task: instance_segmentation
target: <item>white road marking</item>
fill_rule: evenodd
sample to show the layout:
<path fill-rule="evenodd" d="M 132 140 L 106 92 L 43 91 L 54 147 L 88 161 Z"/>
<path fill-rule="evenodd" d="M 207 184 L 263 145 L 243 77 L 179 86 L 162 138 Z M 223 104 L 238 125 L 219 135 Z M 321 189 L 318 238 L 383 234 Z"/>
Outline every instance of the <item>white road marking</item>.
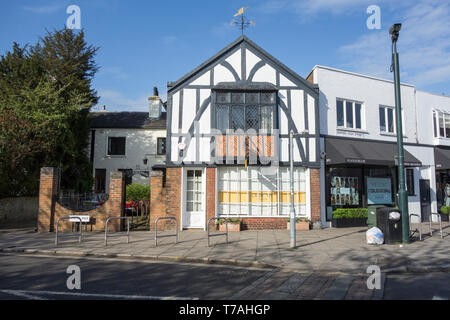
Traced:
<path fill-rule="evenodd" d="M 65 292 L 43 291 L 21 290 L 0 290 L 0 292 L 19 296 L 37 300 L 42 300 L 42 298 L 32 296 L 35 295 L 52 295 L 67 296 L 86 297 L 91 297 L 115 299 L 130 299 L 137 300 L 135 299 L 150 300 L 199 300 L 199 298 L 186 297 L 166 296 L 168 297 L 160 296 L 151 296 L 129 295 L 101 294 L 86 293 L 70 292 Z"/>

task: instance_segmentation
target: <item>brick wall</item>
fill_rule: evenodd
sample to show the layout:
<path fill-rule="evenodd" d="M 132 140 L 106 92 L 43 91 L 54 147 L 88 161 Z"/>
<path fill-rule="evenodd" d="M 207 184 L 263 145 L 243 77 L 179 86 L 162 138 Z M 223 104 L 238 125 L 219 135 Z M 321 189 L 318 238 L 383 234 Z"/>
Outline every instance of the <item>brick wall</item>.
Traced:
<path fill-rule="evenodd" d="M 275 229 L 286 229 L 287 226 L 286 217 L 282 217 L 284 218 L 244 218 L 242 219 L 241 230 L 254 230 Z"/>
<path fill-rule="evenodd" d="M 182 168 L 165 168 L 165 185 L 163 188 L 164 171 L 158 170 L 153 170 L 150 181 L 151 187 L 150 210 L 150 229 L 154 230 L 155 226 L 154 223 L 157 218 L 167 216 L 175 217 L 178 223 L 178 227 L 180 228 L 181 218 L 181 209 L 182 175 Z M 158 222 L 158 229 L 164 230 L 168 226 L 174 224 L 170 220 Z"/>
<path fill-rule="evenodd" d="M 39 200 L 38 219 L 38 232 L 49 232 L 53 231 L 54 222 L 55 204 L 54 197 L 57 191 L 57 175 L 56 168 L 49 167 L 45 167 L 40 170 Z"/>
<path fill-rule="evenodd" d="M 150 206 L 151 218 L 151 228 L 154 229 L 154 222 L 157 217 L 166 216 L 172 216 L 177 218 L 178 223 L 181 223 L 182 174 L 182 173 L 182 168 L 166 168 L 166 186 L 162 188 L 163 182 L 163 171 L 156 172 L 152 172 L 151 183 L 151 202 Z M 243 218 L 242 230 L 282 229 L 286 229 L 287 226 L 286 217 L 278 218 Z M 320 221 L 320 169 L 310 169 L 310 183 L 311 219 L 313 222 Z M 216 216 L 216 168 L 206 168 L 206 223 L 209 218 Z M 158 228 L 164 229 L 165 223 L 159 223 Z"/>
<path fill-rule="evenodd" d="M 206 220 L 205 222 L 207 223 L 209 219 L 216 216 L 216 169 L 214 168 L 207 168 L 206 171 Z"/>
<path fill-rule="evenodd" d="M 320 195 L 320 169 L 309 169 L 310 173 L 310 186 L 311 216 L 311 220 L 314 222 L 321 221 Z"/>
<path fill-rule="evenodd" d="M 46 167 L 41 169 L 39 199 L 38 224 L 38 232 L 53 232 L 56 228 L 56 224 L 59 218 L 71 215 L 89 215 L 91 219 L 93 231 L 104 231 L 106 221 L 108 217 L 118 217 L 123 216 L 123 203 L 125 199 L 125 183 L 122 172 L 115 171 L 111 172 L 110 179 L 109 199 L 100 207 L 90 211 L 82 212 L 77 212 L 64 207 L 56 201 L 58 174 L 58 169 Z M 121 222 L 117 220 L 113 220 L 108 225 L 109 230 L 119 231 Z M 58 230 L 69 230 L 71 227 L 71 223 L 67 221 L 61 221 Z M 89 225 L 88 230 L 92 227 Z"/>
<path fill-rule="evenodd" d="M 163 195 L 163 178 L 164 172 L 160 170 L 153 170 L 151 173 L 150 184 L 151 188 L 150 199 L 150 230 L 154 230 L 154 221 L 158 218 L 166 215 L 166 204 L 165 189 Z"/>

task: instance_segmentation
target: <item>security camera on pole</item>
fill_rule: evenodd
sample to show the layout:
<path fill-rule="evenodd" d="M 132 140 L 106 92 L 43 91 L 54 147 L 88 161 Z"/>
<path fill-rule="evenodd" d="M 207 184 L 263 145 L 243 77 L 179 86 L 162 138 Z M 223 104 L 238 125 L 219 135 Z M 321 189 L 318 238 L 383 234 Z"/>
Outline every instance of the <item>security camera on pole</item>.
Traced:
<path fill-rule="evenodd" d="M 409 225 L 408 202 L 407 193 L 405 187 L 404 157 L 402 120 L 401 111 L 401 97 L 400 84 L 399 61 L 396 44 L 399 36 L 399 32 L 401 29 L 402 24 L 393 24 L 389 30 L 392 40 L 392 59 L 391 72 L 394 71 L 395 104 L 396 114 L 398 158 L 397 156 L 399 182 L 398 194 L 399 208 L 401 212 L 402 226 L 402 243 L 409 243 Z"/>

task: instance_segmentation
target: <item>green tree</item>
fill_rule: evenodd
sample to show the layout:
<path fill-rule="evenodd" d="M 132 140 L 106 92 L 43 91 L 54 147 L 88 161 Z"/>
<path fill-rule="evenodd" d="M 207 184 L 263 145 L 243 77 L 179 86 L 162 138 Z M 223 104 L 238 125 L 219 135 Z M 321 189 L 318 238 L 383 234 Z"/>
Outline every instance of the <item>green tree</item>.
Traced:
<path fill-rule="evenodd" d="M 92 187 L 92 170 L 87 154 L 89 127 L 89 109 L 98 102 L 97 92 L 92 89 L 92 80 L 97 70 L 94 59 L 97 49 L 86 44 L 83 31 L 77 33 L 72 30 L 65 29 L 49 33 L 35 45 L 22 47 L 15 43 L 11 51 L 0 57 L 0 181 L 0 196 L 17 196 L 37 193 L 39 170 L 43 166 L 62 166 L 62 187 L 86 191 Z"/>
<path fill-rule="evenodd" d="M 150 200 L 150 185 L 145 185 L 137 183 L 133 184 L 131 184 L 126 187 L 126 200 L 129 201 L 137 201 L 135 202 L 142 201 L 146 201 Z"/>

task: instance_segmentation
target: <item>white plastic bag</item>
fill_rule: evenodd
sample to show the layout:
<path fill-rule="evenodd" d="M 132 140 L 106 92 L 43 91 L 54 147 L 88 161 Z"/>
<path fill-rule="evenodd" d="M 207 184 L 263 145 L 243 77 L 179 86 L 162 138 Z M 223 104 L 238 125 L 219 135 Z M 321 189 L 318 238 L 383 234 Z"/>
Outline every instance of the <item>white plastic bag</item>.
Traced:
<path fill-rule="evenodd" d="M 383 244 L 384 242 L 384 237 L 382 232 L 379 228 L 375 227 L 373 227 L 366 232 L 366 236 L 367 244 Z"/>
<path fill-rule="evenodd" d="M 393 221 L 397 221 L 400 220 L 401 216 L 399 212 L 393 211 L 394 212 L 390 212 L 389 215 L 389 219 Z"/>

